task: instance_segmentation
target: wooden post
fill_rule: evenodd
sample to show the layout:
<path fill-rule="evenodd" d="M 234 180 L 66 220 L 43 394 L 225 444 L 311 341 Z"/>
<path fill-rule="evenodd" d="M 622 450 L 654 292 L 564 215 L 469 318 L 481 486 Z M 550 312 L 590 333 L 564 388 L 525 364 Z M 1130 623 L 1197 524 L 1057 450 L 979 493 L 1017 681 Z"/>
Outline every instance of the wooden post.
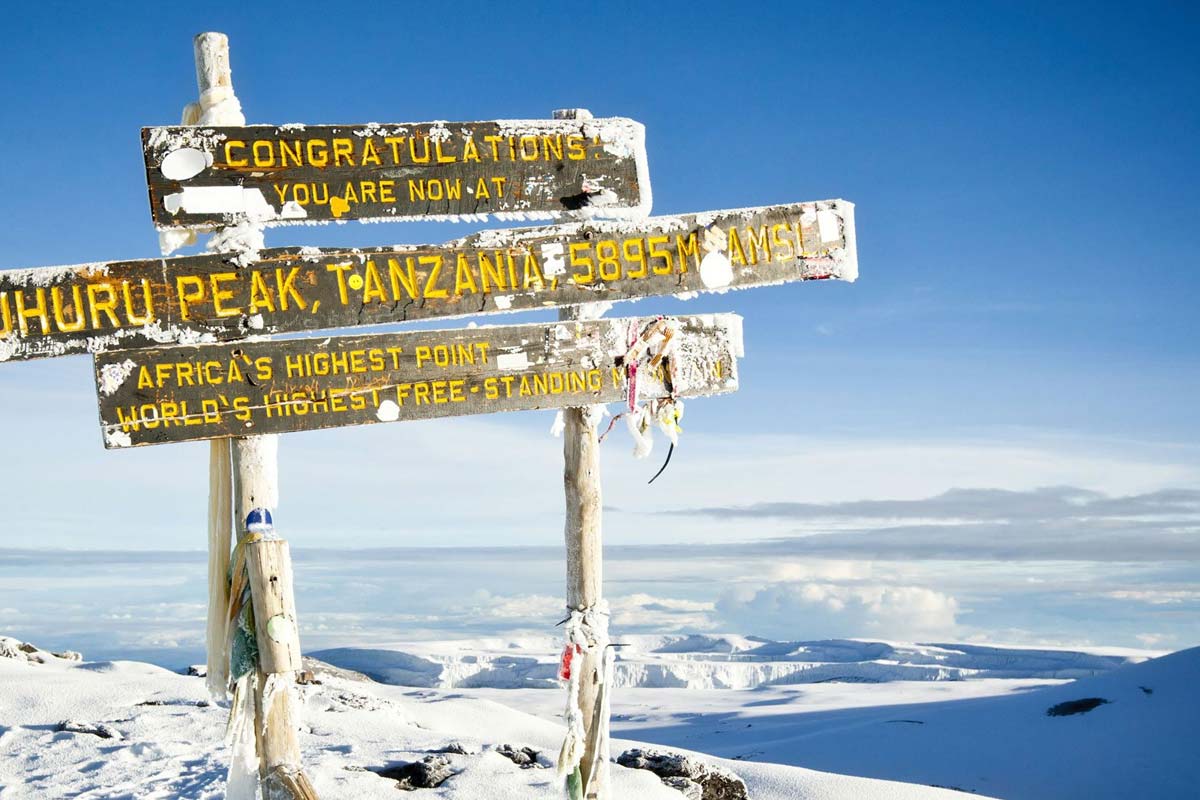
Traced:
<path fill-rule="evenodd" d="M 298 737 L 298 721 L 291 690 L 301 663 L 293 590 L 292 567 L 287 543 L 277 538 L 261 540 L 246 546 L 246 564 L 256 624 L 256 637 L 260 655 L 254 702 L 260 781 L 263 800 L 317 800 L 317 794 L 302 769 Z M 246 123 L 232 84 L 228 40 L 225 34 L 210 32 L 195 36 L 194 45 L 199 101 L 184 110 L 184 123 L 239 125 Z M 251 510 L 273 511 L 278 505 L 278 436 L 257 436 L 234 440 L 232 448 L 232 488 L 235 517 L 240 532 Z"/>
<path fill-rule="evenodd" d="M 302 769 L 298 735 L 298 717 L 291 691 L 296 673 L 302 667 L 294 598 L 292 566 L 287 542 L 277 538 L 265 538 L 246 545 L 246 566 L 253 607 L 259 656 L 259 670 L 255 694 L 256 735 L 260 760 L 263 800 L 317 800 L 316 792 Z M 238 519 L 244 521 L 253 509 L 273 510 L 278 504 L 278 436 L 258 436 L 233 440 L 234 486 Z"/>
<path fill-rule="evenodd" d="M 229 662 L 226 647 L 230 588 L 229 575 L 234 523 L 232 504 L 231 451 L 229 439 L 215 439 L 210 442 L 208 529 L 208 615 L 206 628 L 207 686 L 211 695 L 219 699 L 225 698 L 229 680 Z"/>
<path fill-rule="evenodd" d="M 597 424 L 599 416 L 586 407 L 563 409 L 565 516 L 564 530 L 567 559 L 567 577 L 566 596 L 568 610 L 581 612 L 598 608 L 602 600 L 603 559 L 602 554 L 602 498 Z M 593 647 L 586 651 L 572 669 L 579 669 L 579 689 L 578 702 L 586 735 L 580 769 L 584 782 L 584 797 L 593 800 L 605 800 L 608 796 L 608 741 L 601 741 L 608 729 L 608 720 L 602 719 L 604 707 L 600 700 L 601 684 L 604 678 L 604 651 Z M 596 319 L 603 315 L 609 304 L 589 303 L 560 310 L 559 320 Z M 555 119 L 590 119 L 593 115 L 587 109 L 560 109 L 553 112 Z"/>

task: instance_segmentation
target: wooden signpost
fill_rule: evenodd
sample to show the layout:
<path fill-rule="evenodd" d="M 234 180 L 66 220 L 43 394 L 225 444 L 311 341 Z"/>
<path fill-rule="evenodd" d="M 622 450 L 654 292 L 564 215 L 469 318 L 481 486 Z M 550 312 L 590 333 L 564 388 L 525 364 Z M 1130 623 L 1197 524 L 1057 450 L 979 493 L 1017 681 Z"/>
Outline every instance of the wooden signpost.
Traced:
<path fill-rule="evenodd" d="M 105 445 L 111 448 L 450 416 L 607 403 L 626 399 L 630 344 L 659 323 L 659 319 L 616 319 L 525 325 L 171 347 L 102 353 L 94 360 Z M 675 326 L 667 355 L 639 374 L 638 395 L 646 400 L 728 393 L 737 388 L 736 358 L 741 352 L 741 317 L 725 314 L 686 317 L 662 323 Z"/>
<path fill-rule="evenodd" d="M 177 344 L 238 340 L 247 336 L 335 329 L 426 319 L 500 313 L 595 302 L 755 287 L 802 280 L 853 279 L 858 275 L 852 204 L 845 201 L 833 200 L 618 222 L 578 222 L 534 228 L 487 231 L 444 244 L 365 248 L 271 248 L 248 254 L 228 253 L 0 272 L 0 361 Z"/>
<path fill-rule="evenodd" d="M 733 314 L 601 319 L 609 302 L 828 279 L 856 280 L 858 271 L 853 204 L 834 200 L 649 218 L 651 196 L 642 125 L 625 118 L 594 119 L 583 108 L 558 111 L 551 120 L 334 126 L 247 126 L 233 89 L 226 36 L 207 32 L 194 40 L 200 101 L 185 108 L 182 126 L 142 129 L 152 216 L 168 249 L 204 230 L 216 233 L 205 255 L 110 262 L 0 272 L 0 362 L 93 352 L 101 422 L 107 448 L 210 439 L 210 687 L 221 696 L 235 683 L 230 791 L 276 800 L 317 800 L 301 765 L 297 708 L 288 689 L 301 662 L 289 550 L 269 521 L 278 501 L 277 433 L 524 409 L 563 408 L 567 614 L 564 672 L 570 694 L 560 768 L 572 800 L 608 800 L 608 723 L 612 657 L 602 585 L 601 494 L 597 424 L 603 404 L 621 401 L 634 429 L 658 424 L 675 440 L 680 398 L 729 393 L 738 388 L 737 359 L 742 356 L 741 318 Z M 574 220 L 549 226 L 487 231 L 441 244 L 364 248 L 262 247 L 263 226 L 353 220 L 482 219 Z M 275 340 L 268 335 L 520 311 L 559 307 L 558 323 Z M 231 676 L 228 649 L 235 636 L 254 629 L 260 657 Z"/>
<path fill-rule="evenodd" d="M 587 120 L 526 120 L 313 126 L 301 125 L 235 127 L 199 126 L 144 128 L 142 136 L 153 220 L 161 228 L 225 225 L 245 220 L 269 225 L 346 220 L 424 219 L 496 216 L 519 219 L 557 218 L 599 212 L 605 216 L 643 216 L 650 211 L 650 196 L 642 125 L 626 118 Z"/>
<path fill-rule="evenodd" d="M 207 636 L 210 689 L 219 700 L 230 699 L 229 743 L 232 749 L 226 795 L 231 800 L 261 796 L 262 800 L 319 800 L 303 768 L 298 736 L 299 716 L 292 689 L 300 662 L 300 647 L 292 594 L 290 551 L 266 521 L 278 503 L 277 436 L 253 436 L 233 440 L 217 439 L 210 442 L 209 555 L 210 604 Z M 184 125 L 241 125 L 246 122 L 233 88 L 227 36 L 219 33 L 203 33 L 193 39 L 199 101 L 183 108 Z M 234 651 L 250 652 L 251 645 L 243 641 L 239 649 L 233 642 L 250 630 L 255 630 L 258 658 L 234 664 Z M 213 242 L 252 242 L 262 236 L 254 223 L 246 223 L 239 236 L 224 238 L 220 226 Z M 278 618 L 267 612 L 284 612 Z M 285 625 L 279 620 L 290 613 Z"/>

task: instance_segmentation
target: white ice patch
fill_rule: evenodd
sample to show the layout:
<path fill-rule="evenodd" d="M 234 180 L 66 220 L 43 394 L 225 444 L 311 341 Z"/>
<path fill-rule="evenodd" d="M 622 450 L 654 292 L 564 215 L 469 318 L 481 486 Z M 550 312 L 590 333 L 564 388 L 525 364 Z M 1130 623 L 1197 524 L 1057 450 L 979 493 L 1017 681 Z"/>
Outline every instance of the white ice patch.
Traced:
<path fill-rule="evenodd" d="M 387 399 L 380 403 L 376 413 L 377 418 L 383 422 L 393 422 L 399 419 L 400 413 L 400 409 L 397 402 Z"/>
<path fill-rule="evenodd" d="M 296 201 L 292 200 L 285 203 L 281 208 L 279 215 L 281 219 L 302 219 L 307 218 L 307 212 L 305 208 Z"/>
<path fill-rule="evenodd" d="M 167 154 L 160 165 L 160 171 L 167 180 L 182 181 L 195 177 L 207 168 L 210 162 L 210 156 L 201 150 L 190 147 L 185 147 Z"/>
<path fill-rule="evenodd" d="M 129 434 L 120 430 L 112 430 L 105 433 L 106 443 L 107 447 L 112 448 L 120 448 L 132 446 L 132 441 Z"/>
<path fill-rule="evenodd" d="M 496 359 L 496 364 L 499 369 L 512 371 L 525 369 L 529 367 L 530 363 L 527 356 L 524 352 L 499 354 Z"/>
<path fill-rule="evenodd" d="M 171 229 L 159 231 L 159 236 L 160 250 L 163 255 L 169 255 L 182 247 L 190 245 L 195 243 L 197 239 L 196 231 L 188 229 Z"/>
<path fill-rule="evenodd" d="M 135 362 L 127 358 L 124 362 L 107 364 L 101 368 L 98 386 L 100 392 L 106 396 L 110 396 L 120 389 L 124 382 L 136 367 Z"/>
<path fill-rule="evenodd" d="M 715 250 L 705 255 L 700 265 L 700 277 L 705 287 L 709 289 L 721 288 L 729 285 L 733 278 L 733 271 L 731 263 L 725 255 Z"/>
<path fill-rule="evenodd" d="M 841 241 L 841 236 L 840 223 L 837 216 L 833 211 L 826 209 L 822 209 L 817 214 L 817 219 L 819 235 L 823 244 Z"/>
<path fill-rule="evenodd" d="M 740 315 L 734 314 L 724 315 L 727 325 L 727 329 L 730 345 L 734 356 L 738 358 L 745 358 L 743 326 L 744 319 Z"/>
<path fill-rule="evenodd" d="M 587 197 L 587 206 L 594 208 L 607 208 L 618 204 L 620 199 L 616 192 L 610 189 L 605 188 Z"/>
<path fill-rule="evenodd" d="M 566 272 L 565 255 L 565 245 L 560 242 L 554 242 L 550 243 L 543 243 L 540 248 L 543 259 L 543 264 L 544 274 L 549 277 L 558 275 Z"/>
<path fill-rule="evenodd" d="M 241 266 L 246 267 L 259 260 L 261 250 L 265 247 L 264 235 L 262 226 L 251 221 L 241 221 L 236 224 L 223 227 L 213 234 L 206 247 L 209 252 L 226 253 L 230 252 L 238 254 L 232 260 Z"/>

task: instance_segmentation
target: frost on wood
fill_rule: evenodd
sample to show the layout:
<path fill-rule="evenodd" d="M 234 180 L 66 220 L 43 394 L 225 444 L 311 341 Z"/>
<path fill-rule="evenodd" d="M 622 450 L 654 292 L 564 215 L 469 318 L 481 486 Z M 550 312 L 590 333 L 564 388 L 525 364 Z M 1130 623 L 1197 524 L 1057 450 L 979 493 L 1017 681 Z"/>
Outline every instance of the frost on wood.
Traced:
<path fill-rule="evenodd" d="M 117 391 L 128 377 L 136 365 L 133 361 L 128 360 L 107 364 L 100 372 L 98 380 L 98 391 L 104 395 L 110 395 Z"/>
<path fill-rule="evenodd" d="M 642 218 L 650 212 L 651 198 L 642 124 L 623 118 L 580 120 L 519 120 L 316 126 L 252 126 L 212 119 L 201 113 L 194 127 L 144 128 L 143 145 L 154 220 L 160 228 L 212 227 L 250 220 L 270 225 L 351 220 L 486 218 Z M 230 89 L 220 102 L 237 102 Z"/>
<path fill-rule="evenodd" d="M 655 318 L 562 321 L 558 323 L 429 331 L 175 347 L 102 354 L 96 361 L 98 387 L 110 363 L 135 362 L 128 378 L 110 395 L 99 391 L 102 421 L 110 446 L 122 446 L 115 437 L 122 433 L 133 445 L 306 430 L 372 423 L 519 410 L 589 406 L 628 399 L 628 374 L 621 366 L 629 351 L 629 330 L 663 322 Z M 671 323 L 677 331 L 669 357 L 638 370 L 637 395 L 647 400 L 721 394 L 737 390 L 737 359 L 741 349 L 741 322 L 735 314 L 682 316 Z M 263 500 L 245 508 L 272 506 Z M 198 363 L 205 380 L 196 380 Z"/>
<path fill-rule="evenodd" d="M 274 510 L 278 505 L 279 480 L 278 471 L 278 455 L 279 439 L 275 436 L 256 436 L 238 440 L 234 444 L 233 458 L 238 471 L 239 510 L 261 509 Z"/>

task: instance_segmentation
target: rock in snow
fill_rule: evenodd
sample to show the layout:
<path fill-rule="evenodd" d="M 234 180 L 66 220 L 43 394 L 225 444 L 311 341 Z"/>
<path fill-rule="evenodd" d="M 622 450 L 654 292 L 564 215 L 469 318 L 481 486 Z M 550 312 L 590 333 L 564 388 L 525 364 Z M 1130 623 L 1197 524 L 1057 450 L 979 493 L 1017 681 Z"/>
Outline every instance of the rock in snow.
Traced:
<path fill-rule="evenodd" d="M 92 735 L 105 739 L 118 739 L 122 738 L 120 733 L 110 726 L 102 723 L 88 723 L 69 720 L 58 723 L 56 731 Z"/>
<path fill-rule="evenodd" d="M 1047 716 L 1058 717 L 1086 713 L 1111 701 L 1103 698 L 1092 697 L 1066 701 L 1051 706 L 1046 712 Z"/>
<path fill-rule="evenodd" d="M 442 755 L 429 755 L 419 761 L 378 770 L 377 774 L 397 781 L 397 788 L 409 791 L 417 789 L 436 788 L 455 774 L 448 759 Z"/>
<path fill-rule="evenodd" d="M 688 793 L 689 789 L 686 783 L 681 786 L 678 780 L 668 784 L 667 779 L 684 779 L 701 787 L 700 800 L 747 800 L 747 790 L 743 780 L 729 770 L 708 764 L 693 756 L 657 750 L 630 749 L 617 757 L 617 763 L 625 767 L 649 770 L 660 777 L 668 785 Z"/>
<path fill-rule="evenodd" d="M 82 655 L 74 651 L 66 651 L 59 653 L 53 653 L 42 650 L 35 645 L 5 636 L 0 636 L 0 658 L 5 658 L 27 663 L 43 664 L 47 663 L 52 659 L 63 661 L 78 662 L 82 661 Z"/>
<path fill-rule="evenodd" d="M 692 779 L 679 776 L 670 776 L 660 778 L 665 785 L 681 792 L 686 800 L 703 800 L 703 787 Z"/>
<path fill-rule="evenodd" d="M 538 762 L 539 752 L 529 747 L 522 747 L 518 748 L 508 744 L 502 744 L 496 748 L 496 752 L 512 761 L 523 769 L 536 768 L 544 766 Z"/>

